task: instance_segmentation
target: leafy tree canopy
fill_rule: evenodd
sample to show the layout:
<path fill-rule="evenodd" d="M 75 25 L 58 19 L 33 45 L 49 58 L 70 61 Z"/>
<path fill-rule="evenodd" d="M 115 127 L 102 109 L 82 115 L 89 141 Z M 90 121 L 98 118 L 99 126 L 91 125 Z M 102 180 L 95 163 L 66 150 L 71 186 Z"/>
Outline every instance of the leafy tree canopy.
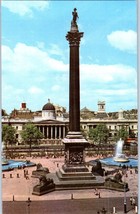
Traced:
<path fill-rule="evenodd" d="M 38 140 L 43 138 L 43 135 L 34 124 L 30 123 L 29 123 L 25 125 L 21 133 L 21 138 L 22 136 L 23 141 L 29 143 L 29 144 L 33 142 L 37 142 Z"/>
<path fill-rule="evenodd" d="M 117 133 L 116 139 L 114 140 L 118 141 L 120 138 L 125 141 L 128 136 L 129 138 L 129 133 L 128 132 L 124 126 L 123 125 Z"/>
<path fill-rule="evenodd" d="M 15 128 L 11 126 L 7 125 L 3 125 L 2 128 L 2 141 L 5 142 L 6 146 L 7 144 L 11 144 L 16 143 L 16 135 L 15 137 L 16 132 Z"/>
<path fill-rule="evenodd" d="M 104 124 L 100 124 L 95 127 L 97 128 L 91 128 L 89 131 L 89 139 L 90 139 L 99 144 L 102 143 L 106 143 L 108 139 L 109 135 L 109 131 L 106 125 Z"/>

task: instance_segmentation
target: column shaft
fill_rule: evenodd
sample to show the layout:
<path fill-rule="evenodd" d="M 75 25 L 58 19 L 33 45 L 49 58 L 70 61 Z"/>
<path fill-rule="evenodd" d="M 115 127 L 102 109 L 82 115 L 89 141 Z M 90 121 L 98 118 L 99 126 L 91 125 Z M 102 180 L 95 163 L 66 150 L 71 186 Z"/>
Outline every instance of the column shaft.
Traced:
<path fill-rule="evenodd" d="M 80 132 L 80 88 L 79 63 L 79 46 L 81 37 L 83 37 L 83 33 L 77 30 L 75 31 L 71 31 L 66 35 L 66 39 L 69 41 L 70 47 L 70 70 L 69 89 L 69 128 L 70 132 Z"/>
<path fill-rule="evenodd" d="M 80 91 L 79 74 L 79 46 L 70 46 L 70 84 L 69 93 L 70 99 L 69 108 L 70 110 L 69 115 L 70 131 L 80 131 Z"/>

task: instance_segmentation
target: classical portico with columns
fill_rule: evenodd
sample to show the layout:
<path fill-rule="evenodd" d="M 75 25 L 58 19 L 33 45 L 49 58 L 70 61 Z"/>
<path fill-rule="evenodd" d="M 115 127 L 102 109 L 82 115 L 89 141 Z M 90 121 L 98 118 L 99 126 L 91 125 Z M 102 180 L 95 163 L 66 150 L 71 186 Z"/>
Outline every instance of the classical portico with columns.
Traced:
<path fill-rule="evenodd" d="M 44 139 L 43 138 L 44 143 L 61 143 L 61 139 L 63 139 L 66 135 L 67 131 L 67 127 L 66 122 L 59 120 L 57 120 L 57 115 L 55 110 L 56 110 L 54 105 L 50 102 L 50 99 L 48 99 L 48 103 L 45 104 L 42 109 L 42 113 L 41 116 L 35 117 L 34 120 L 35 125 L 37 126 L 39 130 L 43 133 Z"/>

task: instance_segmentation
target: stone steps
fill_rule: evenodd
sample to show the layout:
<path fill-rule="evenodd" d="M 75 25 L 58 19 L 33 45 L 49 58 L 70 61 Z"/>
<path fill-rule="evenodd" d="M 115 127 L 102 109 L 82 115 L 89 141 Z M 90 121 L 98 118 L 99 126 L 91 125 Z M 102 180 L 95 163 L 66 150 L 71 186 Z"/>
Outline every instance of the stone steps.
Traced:
<path fill-rule="evenodd" d="M 62 190 L 79 189 L 87 189 L 96 188 L 94 187 L 99 188 L 97 187 L 103 188 L 104 184 L 104 178 L 100 176 L 94 177 L 93 175 L 93 178 L 89 177 L 89 179 L 85 179 L 85 177 L 83 176 L 78 178 L 74 177 L 73 178 L 72 180 L 71 177 L 67 177 L 66 179 L 61 178 L 60 180 L 60 173 L 59 175 L 60 171 L 55 172 L 57 173 L 50 173 L 46 176 L 52 178 L 54 180 L 55 186 L 55 190 Z"/>
<path fill-rule="evenodd" d="M 58 176 L 59 180 L 91 180 L 95 179 L 95 175 L 94 177 L 91 172 L 67 172 L 67 173 L 63 171 L 65 170 L 61 169 L 58 169 L 60 170 L 56 172 L 57 176 Z"/>

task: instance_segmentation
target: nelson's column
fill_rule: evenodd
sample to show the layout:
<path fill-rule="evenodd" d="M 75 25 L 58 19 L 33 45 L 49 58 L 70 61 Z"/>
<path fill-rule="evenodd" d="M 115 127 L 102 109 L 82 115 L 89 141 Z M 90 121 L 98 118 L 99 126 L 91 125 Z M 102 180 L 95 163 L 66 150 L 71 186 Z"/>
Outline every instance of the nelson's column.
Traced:
<path fill-rule="evenodd" d="M 66 38 L 68 40 L 70 49 L 69 78 L 69 130 L 68 134 L 64 140 L 63 138 L 63 142 L 65 145 L 65 164 L 63 168 L 66 171 L 87 171 L 87 168 L 85 168 L 84 163 L 84 148 L 88 146 L 88 142 L 85 140 L 80 131 L 80 90 L 79 59 L 79 51 L 80 41 L 83 36 L 83 32 L 79 32 L 77 22 L 78 15 L 76 9 L 76 7 L 72 13 L 73 17 L 73 18 L 71 22 L 71 30 L 67 33 Z"/>
<path fill-rule="evenodd" d="M 77 22 L 78 15 L 75 7 L 72 13 L 73 18 L 71 22 L 71 30 L 67 33 L 66 38 L 68 40 L 70 49 L 70 61 L 69 74 L 70 78 L 69 83 L 69 131 L 67 135 L 63 140 L 65 147 L 65 161 L 63 166 L 56 172 L 59 182 L 55 181 L 56 189 L 84 188 L 92 187 L 96 184 L 100 185 L 104 184 L 102 178 L 97 181 L 95 176 L 89 171 L 85 164 L 85 149 L 89 144 L 87 140 L 83 136 L 80 131 L 80 83 L 79 60 L 79 51 L 80 41 L 83 36 L 83 32 L 79 32 Z"/>

